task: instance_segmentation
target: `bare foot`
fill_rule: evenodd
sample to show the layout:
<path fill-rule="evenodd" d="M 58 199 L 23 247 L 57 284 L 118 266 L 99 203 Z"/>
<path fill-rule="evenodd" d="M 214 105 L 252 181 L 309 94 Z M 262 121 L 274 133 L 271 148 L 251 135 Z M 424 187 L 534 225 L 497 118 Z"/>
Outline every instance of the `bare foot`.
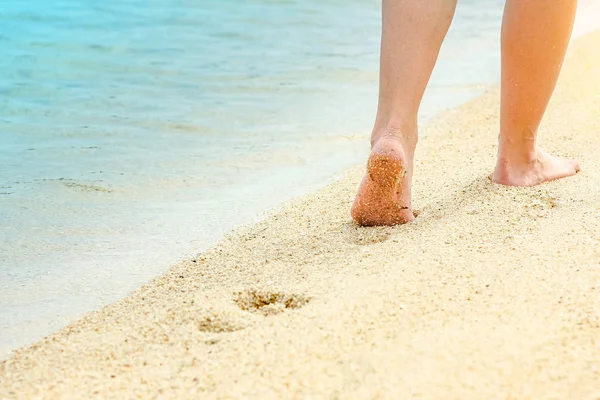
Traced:
<path fill-rule="evenodd" d="M 413 162 L 413 148 L 408 149 L 397 136 L 390 135 L 382 135 L 373 146 L 368 160 L 367 173 L 363 179 L 351 211 L 352 219 L 361 226 L 388 226 L 407 223 L 414 219 L 411 203 L 411 185 Z"/>
<path fill-rule="evenodd" d="M 491 180 L 495 183 L 511 186 L 534 186 L 549 181 L 574 175 L 580 171 L 580 165 L 575 161 L 553 156 L 540 149 L 536 149 L 535 155 L 525 161 L 521 160 L 517 161 L 512 160 L 507 157 L 499 156 L 495 171 Z"/>

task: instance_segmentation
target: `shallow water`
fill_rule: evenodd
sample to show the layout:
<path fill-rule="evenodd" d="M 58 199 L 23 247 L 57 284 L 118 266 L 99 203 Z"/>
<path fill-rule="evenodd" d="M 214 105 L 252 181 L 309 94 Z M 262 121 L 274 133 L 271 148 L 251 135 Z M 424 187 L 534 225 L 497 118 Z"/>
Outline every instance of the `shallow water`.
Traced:
<path fill-rule="evenodd" d="M 328 182 L 338 170 L 363 160 L 376 103 L 380 19 L 378 1 L 257 0 L 243 1 L 206 0 L 199 2 L 180 0 L 130 1 L 50 0 L 4 0 L 0 6 L 0 191 L 0 354 L 39 338 L 85 312 L 125 295 L 181 258 L 205 249 L 235 225 L 250 222 L 266 209 Z M 499 30 L 503 1 L 463 0 L 425 98 L 421 120 L 478 95 L 497 80 L 499 72 Z"/>

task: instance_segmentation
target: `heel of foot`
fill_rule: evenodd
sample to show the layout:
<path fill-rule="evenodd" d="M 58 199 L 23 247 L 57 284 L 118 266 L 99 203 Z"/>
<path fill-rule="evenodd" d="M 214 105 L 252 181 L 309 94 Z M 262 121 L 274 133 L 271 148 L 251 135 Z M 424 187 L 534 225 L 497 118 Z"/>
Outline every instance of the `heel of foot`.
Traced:
<path fill-rule="evenodd" d="M 401 159 L 393 154 L 374 154 L 369 159 L 367 169 L 369 177 L 372 181 L 384 187 L 392 187 L 398 184 L 406 175 L 406 170 Z"/>
<path fill-rule="evenodd" d="M 404 149 L 399 141 L 394 138 L 381 138 L 372 149 L 367 166 L 367 173 L 361 184 L 351 212 L 353 219 L 361 226 L 388 226 L 406 223 L 414 219 L 410 204 L 410 178 L 409 174 L 412 163 L 407 160 Z"/>

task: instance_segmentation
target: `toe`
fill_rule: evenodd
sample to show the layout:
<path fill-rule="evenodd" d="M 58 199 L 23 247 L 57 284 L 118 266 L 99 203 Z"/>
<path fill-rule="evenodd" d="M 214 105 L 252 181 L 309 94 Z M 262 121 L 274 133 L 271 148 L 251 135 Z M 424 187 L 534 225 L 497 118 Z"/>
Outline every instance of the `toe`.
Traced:
<path fill-rule="evenodd" d="M 572 176 L 576 174 L 580 171 L 580 167 L 578 162 L 574 160 L 563 159 L 562 158 L 560 168 L 558 164 L 557 166 L 558 167 L 555 171 L 556 176 L 552 179 L 558 179 L 567 177 Z"/>

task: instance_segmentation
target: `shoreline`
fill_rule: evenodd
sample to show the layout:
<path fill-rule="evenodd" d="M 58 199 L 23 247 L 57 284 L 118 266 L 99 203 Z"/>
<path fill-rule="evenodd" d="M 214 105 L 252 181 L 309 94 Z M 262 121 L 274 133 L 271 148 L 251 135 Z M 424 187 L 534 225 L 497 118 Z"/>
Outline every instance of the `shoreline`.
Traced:
<path fill-rule="evenodd" d="M 313 133 L 290 145 L 261 150 L 260 155 L 237 154 L 229 167 L 236 170 L 237 183 L 228 180 L 227 162 L 198 168 L 196 161 L 179 163 L 177 176 L 166 177 L 156 170 L 147 171 L 146 177 L 155 176 L 153 180 L 137 181 L 133 176 L 120 181 L 112 178 L 118 170 L 128 176 L 127 169 L 116 168 L 108 175 L 91 174 L 89 180 L 77 173 L 79 167 L 68 162 L 60 164 L 69 170 L 58 180 L 52 179 L 34 184 L 18 185 L 17 194 L 6 196 L 8 221 L 4 235 L 8 250 L 0 260 L 9 269 L 2 289 L 4 306 L 0 312 L 0 320 L 11 321 L 0 325 L 0 360 L 5 358 L 11 350 L 31 344 L 91 311 L 120 299 L 180 261 L 213 246 L 232 228 L 258 221 L 273 207 L 309 193 L 334 181 L 340 173 L 364 158 L 371 116 L 368 111 L 375 103 L 375 64 L 364 60 L 360 80 L 364 83 L 337 95 L 338 101 L 328 97 L 328 103 L 346 104 L 337 114 L 330 109 L 319 111 L 323 115 L 354 115 L 354 119 L 322 141 L 321 135 L 330 132 L 327 127 L 321 132 L 306 126 L 297 131 Z M 443 110 L 455 107 L 482 94 L 488 86 L 496 83 L 499 49 L 495 39 L 468 41 L 487 55 L 471 59 L 461 52 L 458 29 L 451 29 L 422 108 L 422 125 Z M 500 18 L 498 7 L 491 7 L 491 14 L 477 20 L 485 29 L 476 33 L 481 37 L 496 35 Z M 591 15 L 593 2 L 583 1 L 577 25 L 587 29 L 585 17 Z M 457 28 L 463 25 L 471 7 L 468 2 L 458 6 L 455 22 Z M 181 160 L 195 160 L 197 155 L 174 147 L 165 152 Z M 96 143 L 101 149 L 91 150 L 99 160 L 115 153 L 108 144 Z M 27 153 L 40 161 L 43 148 Z M 310 114 L 305 117 L 315 126 L 319 125 L 319 118 Z M 46 207 L 35 207 L 44 198 L 54 199 Z M 366 43 L 375 40 L 376 26 L 365 29 L 372 33 Z M 218 189 L 210 184 L 211 178 L 226 183 Z M 21 209 L 18 204 L 31 202 L 33 208 Z M 375 50 L 376 46 L 362 44 L 363 50 Z M 150 150 L 145 154 L 154 154 L 156 163 L 161 156 Z M 182 127 L 194 131 L 195 124 Z M 172 141 L 186 141 L 185 135 Z M 264 191 L 270 192 L 270 197 L 260 196 Z M 96 283 L 88 285 L 90 275 Z"/>
<path fill-rule="evenodd" d="M 264 50 L 272 60 L 251 73 L 250 81 L 243 76 L 264 44 L 257 40 L 232 67 L 241 73 L 231 82 L 227 77 L 232 71 L 213 62 L 214 67 L 180 76 L 164 91 L 158 81 L 147 85 L 152 76 L 179 72 L 203 52 L 197 40 L 175 40 L 176 47 L 187 55 L 176 64 L 117 76 L 125 84 L 139 80 L 146 81 L 126 96 L 131 101 L 114 111 L 112 103 L 93 108 L 93 119 L 84 107 L 67 107 L 69 114 L 36 118 L 35 109 L 8 109 L 11 122 L 8 135 L 0 135 L 0 156 L 8 160 L 0 186 L 13 187 L 0 194 L 6 219 L 0 234 L 6 249 L 0 256 L 5 274 L 0 294 L 0 350 L 0 359 L 10 350 L 29 345 L 91 311 L 122 298 L 177 263 L 215 245 L 230 229 L 260 220 L 268 209 L 332 183 L 334 175 L 362 161 L 368 148 L 368 134 L 377 97 L 376 88 L 380 27 L 380 7 L 375 3 L 352 2 L 344 16 L 331 12 L 338 6 L 319 7 L 312 3 L 267 2 L 261 17 L 250 23 L 244 31 L 260 36 L 270 31 L 275 38 L 298 13 L 314 11 L 315 19 L 294 29 L 302 47 L 315 67 L 304 68 L 291 57 L 277 55 L 288 46 L 281 40 Z M 456 27 L 465 26 L 466 19 L 478 17 L 471 33 L 459 29 L 451 30 L 421 116 L 422 120 L 479 95 L 486 84 L 493 84 L 496 75 L 497 33 L 501 9 L 497 6 L 466 2 L 456 10 Z M 187 4 L 171 11 L 181 16 L 191 11 L 190 19 L 202 20 L 205 13 L 216 13 L 226 19 L 250 12 L 245 6 L 230 14 L 224 2 L 213 2 L 209 8 Z M 174 22 L 152 26 L 147 36 L 169 27 L 176 36 L 197 37 L 217 31 L 197 24 L 191 32 Z M 82 75 L 74 81 L 85 98 L 102 99 L 114 88 L 100 84 L 90 92 L 84 88 L 93 82 Z M 214 115 L 197 95 L 200 90 L 210 99 L 218 95 L 228 99 L 227 113 Z M 60 62 L 65 66 L 55 70 L 63 76 L 84 72 L 68 66 L 75 57 L 94 59 L 98 51 L 88 47 L 89 53 L 74 53 Z M 151 118 L 143 111 L 144 93 L 160 90 L 161 103 Z M 219 38 L 213 45 L 230 49 L 247 39 L 243 36 Z M 12 44 L 30 54 L 36 54 L 25 35 Z M 74 140 L 60 141 L 60 126 L 74 126 Z M 119 26 L 136 13 L 134 4 L 125 5 L 134 11 L 121 13 L 115 22 Z M 27 126 L 33 118 L 48 140 L 37 144 L 38 131 Z M 77 94 L 57 87 L 56 99 L 68 100 Z M 98 80 L 113 81 L 105 67 L 94 70 Z M 28 66 L 9 62 L 9 76 Z M 20 16 L 9 13 L 4 18 L 20 26 Z M 214 82 L 228 93 L 201 88 Z M 63 10 L 36 8 L 49 17 Z M 132 60 L 139 67 L 149 60 L 141 55 Z M 483 53 L 465 50 L 465 39 Z M 91 22 L 98 24 L 100 10 L 90 13 Z M 178 86 L 185 82 L 199 82 L 200 88 Z M 315 48 L 313 37 L 329 37 Z M 339 41 L 336 32 L 354 31 Z M 152 47 L 156 51 L 162 48 L 162 40 L 155 40 Z M 104 136 L 96 129 L 103 126 L 113 134 Z M 120 61 L 107 55 L 106 66 Z M 79 135 L 78 124 L 91 125 Z M 13 100 L 32 100 L 24 93 Z M 147 9 L 154 16 L 158 3 Z M 225 29 L 240 27 L 233 21 Z M 230 126 L 228 121 L 248 122 Z M 281 87 L 277 81 L 293 84 Z M 112 118 L 113 111 L 123 118 Z M 146 139 L 135 141 L 137 135 Z"/>
<path fill-rule="evenodd" d="M 527 189 L 494 186 L 488 179 L 493 163 L 498 103 L 497 89 L 435 118 L 426 128 L 417 154 L 414 192 L 416 209 L 422 213 L 413 224 L 390 228 L 358 228 L 349 221 L 348 210 L 364 166 L 353 167 L 338 182 L 275 209 L 262 222 L 236 230 L 212 249 L 178 265 L 125 298 L 88 315 L 30 347 L 20 349 L 0 365 L 0 397 L 69 397 L 126 395 L 144 397 L 159 393 L 166 397 L 249 398 L 324 395 L 359 398 L 403 394 L 428 398 L 590 398 L 600 390 L 600 351 L 594 340 L 600 332 L 600 273 L 597 267 L 600 257 L 600 160 L 594 159 L 600 146 L 600 55 L 592 54 L 600 45 L 600 30 L 574 41 L 541 131 L 541 144 L 551 152 L 580 159 L 583 169 L 578 176 Z"/>

